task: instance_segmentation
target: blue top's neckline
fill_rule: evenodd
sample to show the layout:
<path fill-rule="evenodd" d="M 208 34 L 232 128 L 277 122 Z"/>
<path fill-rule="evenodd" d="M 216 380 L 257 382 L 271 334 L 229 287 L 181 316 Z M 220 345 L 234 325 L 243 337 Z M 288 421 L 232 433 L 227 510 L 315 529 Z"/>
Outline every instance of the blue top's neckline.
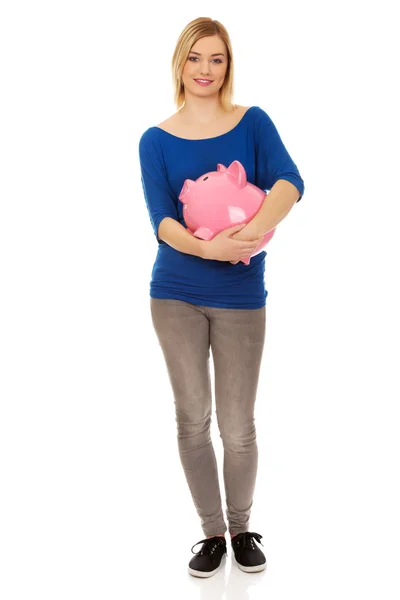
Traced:
<path fill-rule="evenodd" d="M 196 139 L 184 138 L 174 135 L 157 126 L 154 126 L 153 129 L 157 129 L 161 131 L 165 134 L 176 139 L 184 141 L 201 142 L 219 139 L 231 133 L 237 129 L 251 109 L 255 107 L 251 106 L 246 111 L 243 115 L 239 122 L 231 129 L 223 134 L 217 136 L 206 138 L 200 138 Z"/>

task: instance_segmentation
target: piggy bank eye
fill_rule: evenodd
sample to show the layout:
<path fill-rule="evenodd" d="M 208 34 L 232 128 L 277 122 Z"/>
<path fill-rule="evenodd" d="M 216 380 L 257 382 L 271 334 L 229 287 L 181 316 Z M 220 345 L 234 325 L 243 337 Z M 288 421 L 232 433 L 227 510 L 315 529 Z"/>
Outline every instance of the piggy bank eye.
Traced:
<path fill-rule="evenodd" d="M 203 181 L 207 180 L 208 178 L 208 177 L 207 175 L 204 179 L 203 177 Z"/>

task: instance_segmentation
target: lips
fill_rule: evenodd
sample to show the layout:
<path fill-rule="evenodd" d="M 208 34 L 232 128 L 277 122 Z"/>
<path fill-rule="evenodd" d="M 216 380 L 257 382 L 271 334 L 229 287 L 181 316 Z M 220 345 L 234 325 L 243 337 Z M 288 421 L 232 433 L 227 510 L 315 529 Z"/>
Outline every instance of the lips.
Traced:
<path fill-rule="evenodd" d="M 205 80 L 201 79 L 193 79 L 197 82 L 201 82 L 199 83 L 205 82 L 210 83 L 214 80 L 203 79 Z"/>
<path fill-rule="evenodd" d="M 212 80 L 208 80 L 204 81 L 198 79 L 194 79 L 195 82 L 199 85 L 203 87 L 208 87 L 213 82 Z"/>

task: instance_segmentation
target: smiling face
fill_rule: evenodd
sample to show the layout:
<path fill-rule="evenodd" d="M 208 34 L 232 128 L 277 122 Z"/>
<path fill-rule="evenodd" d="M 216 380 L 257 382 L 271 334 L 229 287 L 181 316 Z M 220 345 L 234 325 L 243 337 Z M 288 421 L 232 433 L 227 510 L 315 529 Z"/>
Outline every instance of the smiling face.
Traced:
<path fill-rule="evenodd" d="M 185 93 L 191 93 L 198 96 L 208 96 L 215 95 L 219 91 L 223 84 L 228 64 L 227 50 L 224 43 L 218 35 L 214 35 L 205 37 L 197 41 L 192 47 L 187 58 L 182 74 L 182 79 L 185 89 Z M 197 83 L 196 79 L 212 81 L 206 84 Z"/>

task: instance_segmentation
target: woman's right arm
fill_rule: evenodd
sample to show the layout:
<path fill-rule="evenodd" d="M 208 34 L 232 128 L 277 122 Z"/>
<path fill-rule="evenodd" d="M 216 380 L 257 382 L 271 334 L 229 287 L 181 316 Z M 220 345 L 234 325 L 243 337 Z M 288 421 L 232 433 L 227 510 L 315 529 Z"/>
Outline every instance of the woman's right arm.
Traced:
<path fill-rule="evenodd" d="M 183 226 L 176 220 L 166 216 L 161 222 L 158 229 L 158 237 L 176 250 L 184 253 L 206 258 L 206 247 L 207 242 L 194 236 Z"/>
<path fill-rule="evenodd" d="M 177 221 L 173 218 L 165 217 L 160 223 L 158 231 L 158 237 L 177 250 L 181 252 L 198 256 L 204 259 L 224 261 L 238 261 L 251 255 L 262 241 L 263 235 L 259 238 L 245 241 L 234 240 L 231 236 L 243 229 L 246 225 L 242 224 L 234 226 L 222 231 L 209 241 L 201 240 L 193 235 Z"/>

